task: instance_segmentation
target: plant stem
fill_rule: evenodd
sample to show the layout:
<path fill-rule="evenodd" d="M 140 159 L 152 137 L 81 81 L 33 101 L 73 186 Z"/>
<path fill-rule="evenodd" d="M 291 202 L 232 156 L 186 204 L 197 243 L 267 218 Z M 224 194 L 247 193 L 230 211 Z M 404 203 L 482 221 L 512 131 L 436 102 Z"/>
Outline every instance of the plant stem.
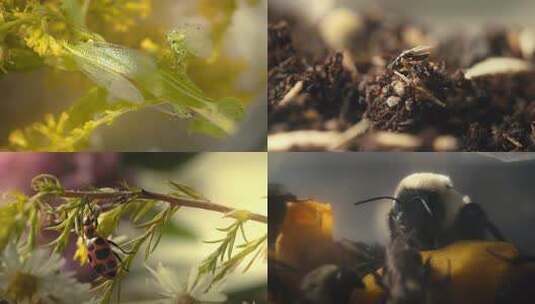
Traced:
<path fill-rule="evenodd" d="M 123 196 L 146 200 L 154 200 L 163 201 L 175 206 L 187 207 L 208 210 L 226 214 L 237 210 L 237 209 L 209 201 L 184 198 L 179 198 L 164 194 L 144 190 L 138 191 L 118 191 L 110 192 L 88 191 L 66 190 L 59 194 L 59 196 L 69 198 L 80 198 L 84 197 L 90 199 L 109 199 Z M 258 222 L 268 224 L 267 216 L 254 213 L 250 213 L 249 219 Z"/>

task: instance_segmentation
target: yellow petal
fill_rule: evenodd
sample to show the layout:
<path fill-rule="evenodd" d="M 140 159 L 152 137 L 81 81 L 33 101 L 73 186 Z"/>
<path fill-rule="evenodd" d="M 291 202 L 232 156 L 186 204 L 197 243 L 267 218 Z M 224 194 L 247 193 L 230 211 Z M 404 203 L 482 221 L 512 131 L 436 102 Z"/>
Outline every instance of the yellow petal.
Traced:
<path fill-rule="evenodd" d="M 74 260 L 79 262 L 82 266 L 86 265 L 88 262 L 88 250 L 84 241 L 80 236 L 77 241 L 77 249 L 73 257 Z"/>

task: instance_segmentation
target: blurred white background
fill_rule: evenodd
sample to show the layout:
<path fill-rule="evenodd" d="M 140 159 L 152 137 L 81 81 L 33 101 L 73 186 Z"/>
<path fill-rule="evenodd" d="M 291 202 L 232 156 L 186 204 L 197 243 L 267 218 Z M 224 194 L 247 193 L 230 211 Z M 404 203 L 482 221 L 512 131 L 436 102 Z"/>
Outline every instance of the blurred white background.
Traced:
<path fill-rule="evenodd" d="M 426 22 L 456 27 L 485 23 L 502 23 L 534 26 L 533 10 L 535 9 L 535 2 L 531 0 L 512 0 L 508 1 L 498 0 L 473 0 L 469 1 L 461 0 L 341 0 L 295 0 L 291 1 L 283 0 L 269 0 L 271 5 L 285 9 L 290 9 L 300 14 L 306 15 L 309 20 L 316 20 L 334 8 L 345 7 L 357 9 L 384 8 L 390 13 L 403 17 L 415 17 Z"/>

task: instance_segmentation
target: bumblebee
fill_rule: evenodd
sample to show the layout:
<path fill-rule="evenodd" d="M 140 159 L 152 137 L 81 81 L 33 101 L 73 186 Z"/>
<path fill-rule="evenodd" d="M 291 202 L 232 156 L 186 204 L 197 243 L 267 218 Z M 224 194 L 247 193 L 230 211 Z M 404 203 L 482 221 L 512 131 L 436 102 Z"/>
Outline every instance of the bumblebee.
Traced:
<path fill-rule="evenodd" d="M 515 303 L 531 303 L 535 297 L 531 288 L 523 288 L 527 283 L 535 277 L 535 265 L 532 258 L 522 256 L 513 244 L 504 241 L 504 237 L 497 227 L 491 222 L 481 207 L 456 191 L 448 176 L 429 173 L 417 173 L 404 178 L 399 184 L 393 197 L 377 197 L 357 203 L 361 204 L 382 199 L 389 199 L 394 202 L 388 216 L 388 224 L 390 232 L 390 241 L 387 247 L 384 267 L 363 278 L 365 288 L 356 294 L 350 303 L 366 304 L 379 303 L 400 304 L 405 303 L 424 304 L 469 303 L 474 304 Z"/>
<path fill-rule="evenodd" d="M 388 224 L 391 240 L 400 235 L 406 235 L 410 233 L 410 242 L 421 250 L 430 250 L 440 248 L 459 240 L 483 240 L 491 238 L 500 241 L 505 241 L 504 236 L 500 231 L 489 219 L 486 213 L 480 205 L 471 201 L 468 196 L 464 196 L 455 190 L 450 178 L 444 175 L 429 173 L 415 173 L 404 178 L 399 184 L 393 197 L 387 196 L 376 197 L 355 203 L 359 205 L 383 199 L 392 200 L 393 204 L 388 216 Z"/>

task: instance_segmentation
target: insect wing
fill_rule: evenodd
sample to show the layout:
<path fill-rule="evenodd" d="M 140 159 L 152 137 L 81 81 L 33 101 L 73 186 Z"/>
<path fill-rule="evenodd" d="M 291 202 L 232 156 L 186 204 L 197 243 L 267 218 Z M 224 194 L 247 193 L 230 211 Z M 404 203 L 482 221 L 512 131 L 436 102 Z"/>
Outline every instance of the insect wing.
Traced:
<path fill-rule="evenodd" d="M 93 65 L 80 62 L 77 63 L 84 74 L 99 86 L 109 91 L 110 95 L 116 98 L 130 101 L 136 103 L 140 103 L 144 101 L 144 99 L 141 93 L 135 85 L 126 78 L 119 74 L 115 73 L 111 70 Z"/>
<path fill-rule="evenodd" d="M 434 47 L 428 46 L 417 46 L 403 53 L 406 53 L 406 57 L 411 60 L 420 61 L 426 59 L 430 54 L 433 48 Z"/>
<path fill-rule="evenodd" d="M 81 71 L 97 84 L 102 87 L 108 90 L 110 94 L 118 98 L 138 103 L 142 103 L 144 99 L 138 88 L 133 82 L 133 80 L 140 80 L 145 75 L 154 73 L 156 69 L 156 65 L 151 58 L 137 51 L 114 45 L 113 44 L 88 42 L 76 46 L 70 49 Z"/>

